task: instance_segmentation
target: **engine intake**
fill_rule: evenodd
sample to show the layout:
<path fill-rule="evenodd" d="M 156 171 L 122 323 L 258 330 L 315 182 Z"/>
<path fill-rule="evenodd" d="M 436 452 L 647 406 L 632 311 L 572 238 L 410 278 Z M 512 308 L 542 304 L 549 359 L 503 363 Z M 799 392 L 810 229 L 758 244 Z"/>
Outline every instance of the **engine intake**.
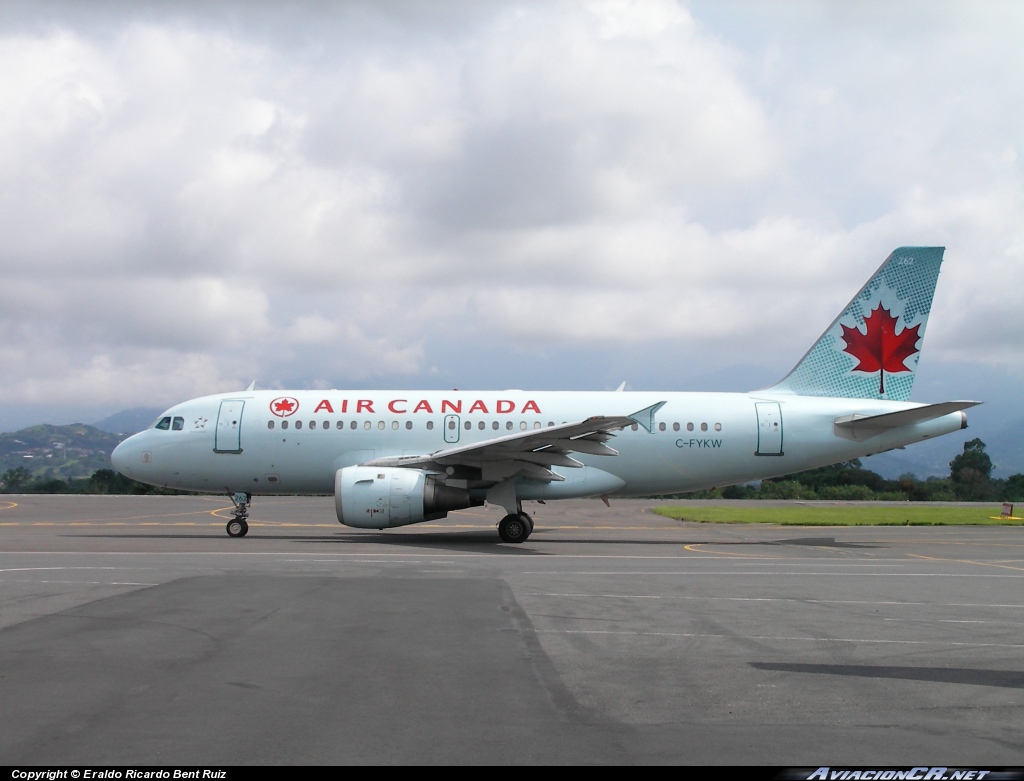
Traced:
<path fill-rule="evenodd" d="M 419 470 L 391 467 L 351 466 L 337 470 L 335 481 L 335 501 L 338 520 L 349 527 L 383 529 L 443 518 L 451 511 L 481 505 L 483 500 L 472 499 L 468 490 L 449 487 L 432 474 Z"/>

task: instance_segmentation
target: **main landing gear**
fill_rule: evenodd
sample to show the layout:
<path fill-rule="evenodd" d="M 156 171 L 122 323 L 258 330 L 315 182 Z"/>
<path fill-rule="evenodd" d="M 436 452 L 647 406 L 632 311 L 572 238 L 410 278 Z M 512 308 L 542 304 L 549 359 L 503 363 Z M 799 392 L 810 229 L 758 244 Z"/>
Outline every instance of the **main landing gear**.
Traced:
<path fill-rule="evenodd" d="M 529 515 L 520 511 L 506 516 L 498 523 L 498 532 L 502 541 L 508 543 L 521 543 L 526 541 L 532 532 L 534 527 L 533 521 Z"/>
<path fill-rule="evenodd" d="M 247 518 L 249 505 L 251 501 L 251 495 L 246 493 L 235 493 L 231 498 L 235 508 L 232 519 L 228 521 L 226 528 L 227 534 L 231 537 L 243 537 L 247 534 L 248 530 Z"/>

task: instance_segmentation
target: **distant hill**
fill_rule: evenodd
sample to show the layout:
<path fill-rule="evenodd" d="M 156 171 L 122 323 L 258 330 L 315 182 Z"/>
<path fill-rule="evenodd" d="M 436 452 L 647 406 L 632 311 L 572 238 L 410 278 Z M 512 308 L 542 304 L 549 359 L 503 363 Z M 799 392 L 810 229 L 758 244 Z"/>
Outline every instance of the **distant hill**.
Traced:
<path fill-rule="evenodd" d="M 89 477 L 99 469 L 111 469 L 110 452 L 126 437 L 83 424 L 59 425 L 39 425 L 0 435 L 0 474 L 8 470 L 23 467 L 29 470 L 34 477 L 63 479 Z"/>
<path fill-rule="evenodd" d="M 990 432 L 987 436 L 980 436 L 986 442 L 987 450 L 994 464 L 993 474 L 997 476 L 1008 476 L 1012 474 L 1024 474 L 1024 417 L 1006 424 L 997 431 Z"/>
<path fill-rule="evenodd" d="M 985 444 L 985 450 L 992 461 L 992 477 L 1007 477 L 1024 473 L 1024 419 L 1005 425 L 994 431 L 989 427 L 987 431 L 974 426 L 965 431 L 910 445 L 902 450 L 892 450 L 860 460 L 864 467 L 888 479 L 893 480 L 908 471 L 922 479 L 933 476 L 949 477 L 949 462 L 964 451 L 964 442 L 979 437 Z"/>
<path fill-rule="evenodd" d="M 873 471 L 887 479 L 897 479 L 901 474 L 912 473 L 920 479 L 931 477 L 948 477 L 950 472 L 949 462 L 962 452 L 964 438 L 956 439 L 952 435 L 934 440 L 921 442 L 911 445 L 902 450 L 894 450 L 860 459 L 864 468 Z"/>
<path fill-rule="evenodd" d="M 133 408 L 121 411 L 92 424 L 93 427 L 105 432 L 120 434 L 133 434 L 146 429 L 155 421 L 163 410 L 159 408 L 143 408 Z"/>
<path fill-rule="evenodd" d="M 1024 418 L 1001 425 L 998 430 L 973 426 L 964 431 L 908 446 L 903 450 L 895 450 L 862 459 L 863 467 L 892 480 L 904 473 L 912 473 L 922 479 L 932 476 L 949 476 L 949 462 L 962 453 L 963 443 L 976 437 L 985 442 L 987 453 L 993 461 L 993 477 L 1006 478 L 1013 474 L 1024 474 Z"/>

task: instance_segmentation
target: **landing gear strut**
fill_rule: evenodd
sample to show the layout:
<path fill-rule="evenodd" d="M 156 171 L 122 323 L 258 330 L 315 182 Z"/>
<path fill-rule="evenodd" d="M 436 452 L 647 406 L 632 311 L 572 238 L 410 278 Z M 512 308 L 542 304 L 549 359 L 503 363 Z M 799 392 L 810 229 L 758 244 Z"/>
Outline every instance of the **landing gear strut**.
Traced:
<path fill-rule="evenodd" d="M 498 532 L 501 540 L 507 543 L 521 543 L 526 541 L 532 532 L 534 527 L 533 521 L 529 515 L 520 511 L 506 516 L 498 523 Z"/>
<path fill-rule="evenodd" d="M 248 530 L 247 518 L 249 505 L 251 501 L 251 495 L 246 493 L 235 493 L 231 498 L 235 508 L 232 514 L 233 518 L 227 523 L 226 528 L 227 534 L 231 537 L 243 537 L 247 534 Z"/>

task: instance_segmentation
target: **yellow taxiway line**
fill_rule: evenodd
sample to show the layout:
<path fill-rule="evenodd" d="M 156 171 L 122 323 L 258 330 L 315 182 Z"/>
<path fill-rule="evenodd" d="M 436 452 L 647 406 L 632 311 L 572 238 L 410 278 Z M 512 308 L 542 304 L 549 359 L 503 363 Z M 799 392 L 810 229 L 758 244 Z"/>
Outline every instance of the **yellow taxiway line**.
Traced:
<path fill-rule="evenodd" d="M 964 563 L 992 567 L 1009 569 L 1017 571 L 1024 571 L 1024 567 L 1012 566 L 994 562 L 983 562 L 971 560 L 934 557 L 920 554 L 906 554 L 911 557 L 935 561 L 942 561 L 954 563 Z"/>

